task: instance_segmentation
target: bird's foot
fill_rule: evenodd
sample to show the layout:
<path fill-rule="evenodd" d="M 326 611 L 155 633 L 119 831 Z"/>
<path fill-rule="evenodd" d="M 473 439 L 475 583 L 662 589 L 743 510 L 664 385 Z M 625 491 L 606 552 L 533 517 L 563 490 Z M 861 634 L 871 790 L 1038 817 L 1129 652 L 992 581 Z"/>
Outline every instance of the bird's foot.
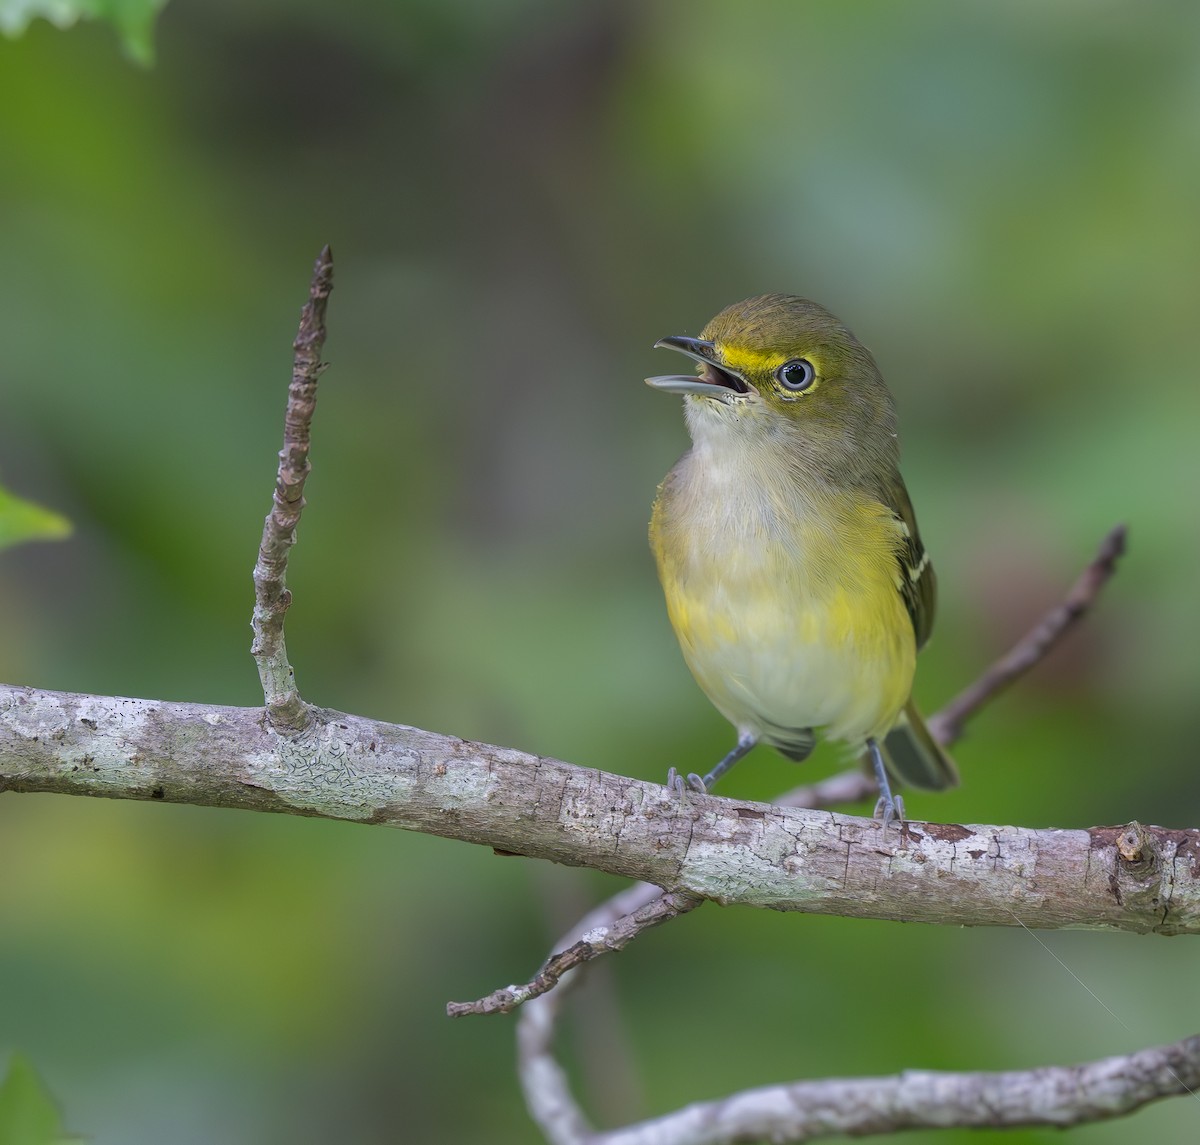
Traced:
<path fill-rule="evenodd" d="M 893 795 L 889 792 L 885 795 L 881 795 L 876 804 L 873 814 L 873 818 L 881 820 L 885 831 L 892 822 L 903 823 L 905 819 L 905 810 L 903 798 L 898 795 Z"/>
<path fill-rule="evenodd" d="M 703 779 L 697 773 L 688 773 L 686 778 L 672 766 L 669 770 L 666 785 L 669 791 L 677 798 L 682 798 L 687 790 L 700 794 L 707 794 L 707 788 Z"/>

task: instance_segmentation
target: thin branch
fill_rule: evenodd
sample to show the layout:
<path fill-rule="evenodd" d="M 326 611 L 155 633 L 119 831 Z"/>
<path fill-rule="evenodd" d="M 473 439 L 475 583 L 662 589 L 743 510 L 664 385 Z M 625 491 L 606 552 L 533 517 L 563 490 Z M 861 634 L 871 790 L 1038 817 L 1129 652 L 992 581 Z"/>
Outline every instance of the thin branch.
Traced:
<path fill-rule="evenodd" d="M 928 721 L 929 730 L 942 745 L 952 744 L 961 736 L 966 720 L 991 699 L 1038 663 L 1062 637 L 1082 619 L 1091 608 L 1103 587 L 1115 572 L 1117 561 L 1125 551 L 1127 526 L 1117 524 L 1104 539 L 1094 559 L 1083 571 L 1063 601 L 1049 612 L 1006 654 L 994 663 L 981 677 L 955 697 Z"/>
<path fill-rule="evenodd" d="M 308 300 L 302 310 L 298 334 L 293 345 L 293 369 L 285 416 L 284 445 L 280 453 L 272 507 L 266 518 L 254 572 L 255 600 L 252 621 L 254 636 L 251 652 L 257 662 L 269 720 L 276 730 L 290 734 L 301 732 L 310 719 L 296 687 L 294 672 L 287 657 L 284 636 L 284 619 L 292 597 L 285 584 L 288 556 L 304 504 L 304 484 L 311 467 L 308 459 L 311 423 L 315 408 L 317 383 L 323 368 L 319 357 L 326 337 L 325 322 L 326 303 L 332 288 L 333 261 L 329 246 L 324 247 L 315 263 Z"/>
<path fill-rule="evenodd" d="M 453 1017 L 511 1012 L 525 1003 L 554 989 L 566 971 L 608 953 L 622 949 L 638 935 L 702 904 L 702 898 L 666 892 L 654 884 L 642 882 L 617 894 L 588 914 L 588 920 L 605 919 L 586 926 L 579 924 L 572 932 L 584 936 L 548 958 L 536 975 L 526 983 L 501 988 L 473 1003 L 447 1003 L 447 1015 Z M 848 770 L 809 786 L 795 789 L 777 801 L 779 805 L 815 809 L 860 801 L 876 793 L 875 780 L 859 770 Z"/>
<path fill-rule="evenodd" d="M 1164 1097 L 1192 1094 L 1200 1085 L 1200 1034 L 1170 1044 L 1072 1066 L 1044 1067 L 1023 1071 L 958 1073 L 911 1070 L 894 1076 L 797 1082 L 749 1090 L 721 1100 L 693 1104 L 663 1117 L 606 1132 L 590 1131 L 568 1093 L 547 1084 L 556 1080 L 547 1068 L 549 1051 L 539 1043 L 554 1027 L 535 1012 L 555 1006 L 557 997 L 540 998 L 525 1009 L 518 1041 L 521 1077 L 533 1116 L 551 1145 L 733 1145 L 746 1142 L 800 1143 L 836 1136 L 862 1136 L 916 1129 L 1049 1127 L 1061 1129 L 1122 1116 Z M 530 1088 L 541 1091 L 531 1099 Z"/>
<path fill-rule="evenodd" d="M 554 1145 L 582 1145 L 593 1140 L 593 1132 L 572 1094 L 566 1074 L 553 1056 L 556 1019 L 571 985 L 579 976 L 568 972 L 560 989 L 542 995 L 523 1006 L 517 1029 L 518 1074 L 530 1115 Z M 580 920 L 556 946 L 570 947 L 593 931 L 608 929 L 649 906 L 662 895 L 656 886 L 644 883 L 626 889 L 600 905 Z"/>
<path fill-rule="evenodd" d="M 697 908 L 704 900 L 696 896 L 680 893 L 664 893 L 651 884 L 638 884 L 640 902 L 637 908 L 617 916 L 609 923 L 588 928 L 568 947 L 550 957 L 528 983 L 501 988 L 476 1001 L 464 1003 L 450 1002 L 446 1008 L 449 1017 L 511 1012 L 524 1003 L 553 989 L 567 972 L 603 954 L 620 950 L 639 934 Z"/>

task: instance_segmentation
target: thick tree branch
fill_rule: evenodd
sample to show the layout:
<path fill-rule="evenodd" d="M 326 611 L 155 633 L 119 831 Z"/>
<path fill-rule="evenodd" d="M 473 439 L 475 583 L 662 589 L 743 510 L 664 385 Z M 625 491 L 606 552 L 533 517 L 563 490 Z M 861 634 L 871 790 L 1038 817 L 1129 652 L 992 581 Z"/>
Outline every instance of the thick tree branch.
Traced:
<path fill-rule="evenodd" d="M 1015 925 L 1014 913 L 1030 927 L 1087 927 L 1174 934 L 1200 931 L 1200 831 L 1143 827 L 1142 859 L 1130 863 L 1117 850 L 1125 829 L 1049 830 L 909 822 L 886 831 L 874 820 L 710 796 L 674 799 L 665 787 L 506 749 L 317 708 L 299 736 L 280 736 L 258 710 L 57 693 L 0 685 L 0 786 L 15 790 L 145 799 L 311 815 L 406 828 L 646 881 L 671 891 L 759 907 L 960 925 Z"/>
<path fill-rule="evenodd" d="M 268 717 L 280 732 L 297 733 L 307 725 L 309 714 L 296 689 L 294 672 L 287 656 L 284 637 L 284 617 L 292 599 L 285 582 L 289 551 L 295 540 L 296 530 L 304 505 L 303 490 L 311 466 L 308 458 L 312 417 L 315 410 L 317 383 L 323 368 L 319 358 L 326 337 L 325 322 L 326 303 L 332 288 L 332 252 L 326 245 L 315 262 L 308 300 L 302 310 L 299 330 L 293 345 L 293 369 L 285 416 L 284 444 L 280 454 L 272 507 L 266 518 L 254 572 L 255 602 L 252 619 L 254 634 L 252 653 L 258 665 Z"/>

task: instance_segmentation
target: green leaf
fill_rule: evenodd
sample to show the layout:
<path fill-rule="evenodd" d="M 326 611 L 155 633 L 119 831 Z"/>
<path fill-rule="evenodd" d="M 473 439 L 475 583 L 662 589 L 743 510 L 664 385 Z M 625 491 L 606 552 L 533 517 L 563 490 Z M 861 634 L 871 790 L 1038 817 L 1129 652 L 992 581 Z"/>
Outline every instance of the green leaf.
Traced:
<path fill-rule="evenodd" d="M 153 38 L 154 20 L 167 0 L 0 0 L 0 32 L 12 38 L 20 36 L 35 18 L 43 18 L 60 28 L 68 28 L 81 19 L 99 19 L 108 21 L 115 27 L 127 54 L 142 65 L 150 65 L 154 59 Z"/>
<path fill-rule="evenodd" d="M 59 539 L 71 534 L 71 523 L 59 514 L 27 501 L 19 499 L 0 487 L 0 549 L 26 541 L 37 540 Z M 5 1145 L 5 1139 L 0 1135 L 0 1145 Z"/>
<path fill-rule="evenodd" d="M 7 1076 L 0 1086 L 0 1145 L 78 1145 L 80 1138 L 70 1136 L 64 1131 L 58 1111 L 50 1095 L 32 1067 L 21 1055 L 13 1054 L 10 1059 Z"/>

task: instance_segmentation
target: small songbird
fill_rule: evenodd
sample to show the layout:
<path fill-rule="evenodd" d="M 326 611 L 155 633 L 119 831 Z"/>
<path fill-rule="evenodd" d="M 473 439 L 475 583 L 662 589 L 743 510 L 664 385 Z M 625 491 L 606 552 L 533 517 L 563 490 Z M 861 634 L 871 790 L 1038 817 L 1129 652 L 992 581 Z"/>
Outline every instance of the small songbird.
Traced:
<path fill-rule="evenodd" d="M 886 771 L 916 788 L 941 789 L 957 783 L 956 767 L 931 736 L 910 698 L 917 652 L 929 637 L 935 609 L 935 579 L 900 472 L 894 402 L 870 353 L 838 319 L 810 300 L 774 293 L 742 301 L 720 312 L 697 337 L 669 336 L 656 343 L 696 360 L 699 374 L 647 378 L 649 386 L 684 396 L 685 419 L 693 442 L 659 487 L 649 534 L 671 621 L 685 659 L 702 690 L 737 730 L 737 744 L 706 776 L 688 775 L 688 787 L 703 792 L 760 741 L 798 762 L 811 754 L 817 729 L 870 759 L 881 793 L 876 812 L 886 824 L 903 815 L 903 804 L 891 792 Z M 683 783 L 672 769 L 668 783 L 682 793 Z"/>

